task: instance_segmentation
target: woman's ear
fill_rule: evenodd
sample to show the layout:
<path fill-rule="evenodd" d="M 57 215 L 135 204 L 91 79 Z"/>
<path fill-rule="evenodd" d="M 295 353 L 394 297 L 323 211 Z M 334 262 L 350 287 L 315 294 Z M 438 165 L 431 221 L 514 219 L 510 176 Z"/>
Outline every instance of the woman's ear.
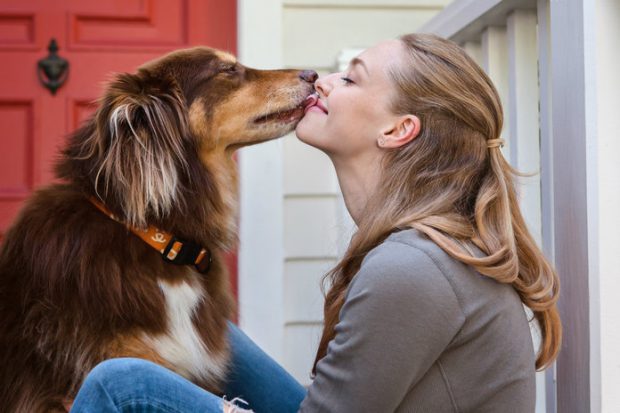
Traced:
<path fill-rule="evenodd" d="M 406 115 L 398 118 L 391 129 L 389 129 L 383 132 L 380 139 L 380 146 L 383 148 L 398 148 L 408 143 L 414 139 L 419 135 L 421 128 L 421 121 L 416 115 Z"/>

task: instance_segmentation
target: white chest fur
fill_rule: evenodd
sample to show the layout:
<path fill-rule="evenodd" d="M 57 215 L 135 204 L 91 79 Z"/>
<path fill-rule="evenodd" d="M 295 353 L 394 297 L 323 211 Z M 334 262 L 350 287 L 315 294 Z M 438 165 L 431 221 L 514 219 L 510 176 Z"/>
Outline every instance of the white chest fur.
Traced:
<path fill-rule="evenodd" d="M 192 285 L 186 282 L 170 284 L 160 280 L 159 285 L 165 297 L 168 329 L 165 334 L 146 337 L 156 351 L 173 366 L 177 372 L 188 378 L 195 378 L 222 377 L 225 373 L 224 361 L 209 353 L 193 324 L 192 318 L 204 297 L 205 292 L 198 283 Z"/>

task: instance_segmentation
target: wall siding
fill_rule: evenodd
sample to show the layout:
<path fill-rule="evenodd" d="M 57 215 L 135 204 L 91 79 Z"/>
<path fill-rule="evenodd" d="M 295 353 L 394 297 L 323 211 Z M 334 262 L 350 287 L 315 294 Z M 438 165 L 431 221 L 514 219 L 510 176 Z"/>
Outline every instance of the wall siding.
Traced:
<path fill-rule="evenodd" d="M 352 47 L 368 47 L 381 40 L 396 37 L 401 34 L 414 31 L 438 12 L 440 8 L 423 8 L 419 7 L 385 8 L 381 7 L 356 9 L 347 7 L 317 8 L 286 6 L 284 10 L 284 63 L 288 66 L 309 66 L 322 69 L 333 68 L 335 57 L 341 49 Z M 310 36 L 312 41 L 307 41 Z"/>

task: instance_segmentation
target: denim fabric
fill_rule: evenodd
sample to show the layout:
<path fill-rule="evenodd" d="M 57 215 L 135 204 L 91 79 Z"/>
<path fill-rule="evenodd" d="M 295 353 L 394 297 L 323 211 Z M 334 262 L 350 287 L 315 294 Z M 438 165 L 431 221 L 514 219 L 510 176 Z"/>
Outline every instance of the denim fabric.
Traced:
<path fill-rule="evenodd" d="M 224 400 L 218 396 L 210 393 L 165 368 L 144 360 L 129 358 L 119 358 L 105 361 L 95 367 L 87 377 L 74 402 L 71 413 L 129 412 L 134 413 L 178 413 L 185 412 L 220 413 L 223 409 Z M 231 373 L 224 390 L 228 400 L 240 398 L 249 403 L 239 407 L 251 409 L 257 413 L 289 413 L 296 412 L 307 391 L 302 386 L 233 324 L 229 324 L 229 337 L 232 355 Z"/>

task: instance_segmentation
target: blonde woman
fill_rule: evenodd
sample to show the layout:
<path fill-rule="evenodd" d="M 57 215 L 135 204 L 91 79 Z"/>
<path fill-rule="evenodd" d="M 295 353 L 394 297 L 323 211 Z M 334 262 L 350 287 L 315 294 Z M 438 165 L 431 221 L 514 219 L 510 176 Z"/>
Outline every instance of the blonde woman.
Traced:
<path fill-rule="evenodd" d="M 525 224 L 516 199 L 514 172 L 501 154 L 502 107 L 497 93 L 487 75 L 454 43 L 431 35 L 411 34 L 373 46 L 352 61 L 347 71 L 322 77 L 314 84 L 318 95 L 296 128 L 299 139 L 327 153 L 335 167 L 347 207 L 358 228 L 343 258 L 328 275 L 330 288 L 326 295 L 324 328 L 313 369 L 314 381 L 307 392 L 231 324 L 230 332 L 233 361 L 227 396 L 244 398 L 255 412 L 491 412 L 496 411 L 533 412 L 535 404 L 535 372 L 552 364 L 560 348 L 561 326 L 556 305 L 559 286 L 557 275 L 536 245 Z M 73 411 L 124 411 L 137 404 L 146 411 L 231 411 L 238 408 L 163 369 L 145 362 L 125 359 L 105 362 L 92 372 L 76 400 Z M 523 304 L 531 309 L 542 336 L 541 348 L 535 353 Z"/>

